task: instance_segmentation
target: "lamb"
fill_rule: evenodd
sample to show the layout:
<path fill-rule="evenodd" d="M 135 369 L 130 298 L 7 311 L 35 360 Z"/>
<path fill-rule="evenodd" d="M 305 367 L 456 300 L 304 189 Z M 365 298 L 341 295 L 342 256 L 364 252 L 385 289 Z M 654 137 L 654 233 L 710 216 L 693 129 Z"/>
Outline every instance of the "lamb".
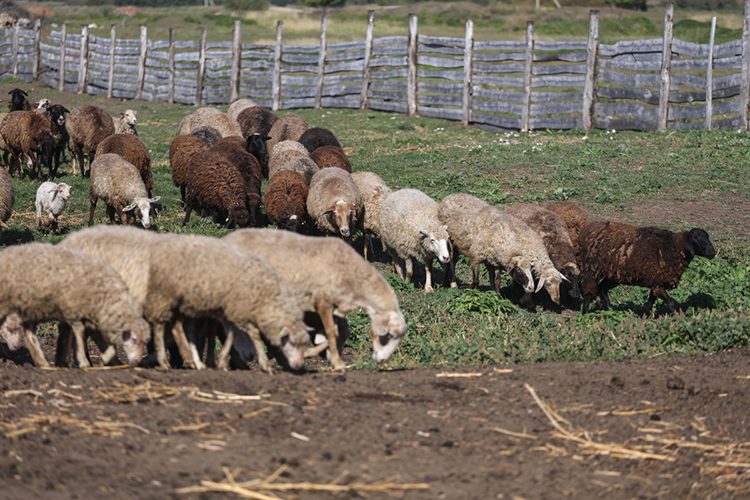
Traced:
<path fill-rule="evenodd" d="M 30 103 L 27 98 L 28 94 L 24 91 L 20 89 L 16 88 L 8 92 L 9 95 L 11 95 L 11 102 L 9 105 L 9 112 L 18 111 L 32 111 L 32 107 Z"/>
<path fill-rule="evenodd" d="M 173 139 L 170 145 L 169 152 L 169 159 L 174 185 L 180 188 L 182 202 L 185 203 L 185 191 L 188 184 L 189 176 L 189 168 L 191 160 L 196 154 L 209 150 L 209 146 L 203 141 L 193 135 L 181 135 Z"/>
<path fill-rule="evenodd" d="M 275 145 L 271 153 L 268 163 L 268 169 L 269 179 L 277 173 L 284 170 L 288 170 L 296 172 L 303 176 L 309 188 L 313 176 L 320 170 L 314 162 L 310 159 L 309 155 L 303 146 L 298 141 L 281 141 Z"/>
<path fill-rule="evenodd" d="M 438 204 L 423 192 L 415 189 L 403 189 L 389 194 L 382 203 L 380 215 L 380 232 L 382 241 L 387 247 L 392 256 L 400 278 L 404 280 L 403 260 L 406 267 L 406 280 L 411 281 L 413 270 L 412 258 L 425 264 L 426 283 L 423 291 L 432 293 L 432 263 L 436 257 L 443 266 L 450 261 L 449 236 L 446 227 L 438 220 Z M 340 169 L 324 169 L 320 172 L 340 172 Z"/>
<path fill-rule="evenodd" d="M 256 134 L 247 140 L 240 137 L 232 137 L 224 138 L 209 150 L 219 153 L 238 169 L 244 181 L 246 189 L 246 207 L 249 211 L 251 224 L 255 226 L 260 209 L 261 201 L 262 170 L 258 157 L 248 152 L 246 146 L 248 141 L 252 141 L 251 149 L 256 142 L 262 151 L 254 151 L 258 156 L 262 156 L 266 153 L 264 140 L 253 141 L 253 137 L 261 137 Z"/>
<path fill-rule="evenodd" d="M 101 259 L 76 251 L 43 243 L 32 243 L 7 248 L 0 253 L 0 309 L 1 332 L 12 349 L 20 344 L 21 333 L 37 367 L 49 367 L 36 335 L 37 324 L 49 321 L 57 321 L 69 324 L 77 341 L 77 359 L 81 367 L 89 366 L 85 353 L 84 331 L 86 327 L 98 330 L 110 346 L 102 355 L 102 362 L 107 363 L 115 354 L 115 345 L 122 345 L 132 366 L 139 363 L 143 355 L 144 345 L 150 338 L 149 326 L 143 318 L 143 311 L 115 271 Z"/>
<path fill-rule="evenodd" d="M 579 277 L 580 271 L 576 261 L 576 253 L 569 232 L 565 223 L 556 213 L 533 204 L 519 204 L 506 207 L 505 212 L 522 220 L 541 236 L 548 254 L 555 268 L 559 270 L 566 279 L 565 284 L 569 285 L 568 295 L 573 298 L 579 298 Z"/>
<path fill-rule="evenodd" d="M 343 169 L 352 174 L 352 168 L 348 158 L 341 148 L 334 146 L 323 146 L 316 149 L 310 154 L 310 158 L 314 161 L 319 168 L 324 168 L 335 167 Z"/>
<path fill-rule="evenodd" d="M 610 308 L 608 292 L 618 285 L 642 286 L 650 289 L 649 298 L 645 306 L 645 315 L 650 313 L 657 298 L 663 299 L 672 314 L 677 310 L 676 304 L 666 291 L 678 287 L 682 275 L 696 255 L 712 259 L 716 254 L 707 232 L 699 228 L 694 228 L 689 231 L 675 232 L 655 227 L 638 227 L 623 223 L 602 221 L 590 223 L 582 229 L 579 236 L 580 254 L 582 262 L 581 281 L 584 296 L 582 313 L 588 313 L 591 300 L 598 294 L 605 310 Z"/>
<path fill-rule="evenodd" d="M 327 146 L 327 145 L 334 146 L 341 148 L 342 146 L 333 133 L 328 129 L 315 127 L 307 130 L 300 138 L 299 142 L 303 144 L 307 150 L 311 153 L 320 147 Z"/>
<path fill-rule="evenodd" d="M 178 129 L 178 135 L 188 135 L 198 128 L 204 126 L 203 121 L 210 115 L 221 113 L 219 109 L 211 107 L 204 107 L 198 109 L 194 112 L 184 117 L 180 122 Z"/>
<path fill-rule="evenodd" d="M 579 253 L 579 245 L 578 243 L 580 231 L 591 222 L 587 214 L 581 209 L 573 203 L 567 201 L 548 205 L 546 208 L 559 216 L 567 226 L 573 245 L 577 256 Z M 578 266 L 581 267 L 581 261 L 578 259 Z"/>
<path fill-rule="evenodd" d="M 247 209 L 247 196 L 245 183 L 238 169 L 219 153 L 209 150 L 195 155 L 191 161 L 190 165 L 186 203 L 186 213 L 183 226 L 187 226 L 192 211 L 194 202 L 199 201 L 202 207 L 213 211 L 214 222 L 225 223 L 228 228 L 236 224 L 245 228 L 250 222 L 250 215 Z"/>
<path fill-rule="evenodd" d="M 128 134 L 116 133 L 102 140 L 97 147 L 95 157 L 105 154 L 117 154 L 125 160 L 135 166 L 139 171 L 142 179 L 147 191 L 148 197 L 151 197 L 153 186 L 153 181 L 150 155 L 145 145 L 137 136 Z"/>
<path fill-rule="evenodd" d="M 266 147 L 271 151 L 278 142 L 289 140 L 298 141 L 303 134 L 308 128 L 307 122 L 300 116 L 293 114 L 288 114 L 275 121 L 267 135 L 271 137 Z"/>
<path fill-rule="evenodd" d="M 269 110 L 260 106 L 254 106 L 243 110 L 238 115 L 237 120 L 243 136 L 247 137 L 255 133 L 259 133 L 260 135 L 267 136 L 275 122 L 278 118 Z"/>
<path fill-rule="evenodd" d="M 91 165 L 91 183 L 89 191 L 90 205 L 90 210 L 88 226 L 92 226 L 95 208 L 99 197 L 107 204 L 107 213 L 113 225 L 115 209 L 123 226 L 129 222 L 124 212 L 134 210 L 136 216 L 140 218 L 144 228 L 150 228 L 150 218 L 151 204 L 157 202 L 161 197 L 149 197 L 140 173 L 136 167 L 116 154 L 109 153 L 98 156 Z"/>
<path fill-rule="evenodd" d="M 309 192 L 305 179 L 299 173 L 292 171 L 280 171 L 269 180 L 265 193 L 265 208 L 270 223 L 275 224 L 281 229 L 298 232 L 305 218 L 306 212 L 306 202 Z"/>
<path fill-rule="evenodd" d="M 320 231 L 327 235 L 338 233 L 349 241 L 352 232 L 356 227 L 357 221 L 361 215 L 362 200 L 359 191 L 350 174 L 342 169 L 324 169 L 319 171 L 313 176 L 307 200 L 308 212 Z"/>
<path fill-rule="evenodd" d="M 385 199 L 392 191 L 385 183 L 380 176 L 371 172 L 353 172 L 352 178 L 359 190 L 362 197 L 363 207 L 363 216 L 358 219 L 358 228 L 363 233 L 365 241 L 364 248 L 364 257 L 366 261 L 368 257 L 368 247 L 372 248 L 372 244 L 371 239 L 373 235 L 380 237 L 380 213 L 382 204 Z M 328 146 L 321 148 L 319 149 L 324 149 Z"/>
<path fill-rule="evenodd" d="M 10 218 L 15 200 L 15 189 L 10 175 L 4 168 L 0 168 L 0 232 L 2 231 L 2 227 L 5 226 L 5 222 Z"/>
<path fill-rule="evenodd" d="M 114 123 L 111 116 L 102 108 L 92 105 L 85 105 L 73 110 L 68 117 L 66 126 L 69 136 L 69 149 L 73 158 L 73 170 L 75 171 L 76 160 L 80 165 L 81 176 L 85 175 L 84 157 L 89 158 L 89 164 L 93 162 L 97 148 L 100 142 L 115 133 Z M 89 174 L 91 167 L 89 166 Z"/>
<path fill-rule="evenodd" d="M 135 136 L 139 136 L 136 129 L 137 121 L 137 111 L 129 109 L 119 114 L 121 115 L 116 119 L 113 118 L 114 132 L 116 134 L 123 134 Z"/>
<path fill-rule="evenodd" d="M 189 134 L 203 141 L 209 148 L 214 146 L 218 141 L 222 139 L 221 133 L 213 127 L 201 126 L 196 129 Z"/>
<path fill-rule="evenodd" d="M 339 331 L 337 336 L 334 316 L 341 318 L 347 313 L 360 309 L 367 311 L 371 320 L 370 335 L 373 341 L 373 357 L 379 365 L 387 362 L 406 333 L 407 326 L 394 291 L 380 273 L 363 259 L 348 245 L 339 239 L 310 237 L 271 229 L 242 229 L 229 234 L 222 239 L 238 244 L 254 253 L 265 257 L 276 269 L 292 295 L 297 299 L 304 310 L 317 313 L 321 318 L 328 340 L 316 348 L 319 352 L 328 347 L 330 355 L 331 364 L 335 370 L 346 370 L 339 353 L 346 340 L 344 332 Z M 306 355 L 314 355 L 316 351 L 309 351 Z"/>
<path fill-rule="evenodd" d="M 59 232 L 58 220 L 57 219 L 64 210 L 70 197 L 71 186 L 65 183 L 45 182 L 41 184 L 36 193 L 35 208 L 36 206 L 36 219 L 37 229 L 41 229 L 43 225 L 43 214 L 47 215 L 47 222 L 45 226 L 51 226 L 55 233 Z"/>
<path fill-rule="evenodd" d="M 66 118 L 65 113 L 71 112 L 62 105 L 56 104 L 44 108 L 43 114 L 49 121 L 52 135 L 54 142 L 51 161 L 52 168 L 50 177 L 55 178 L 60 165 L 60 158 L 69 142 L 69 135 L 66 128 Z"/>
<path fill-rule="evenodd" d="M 250 99 L 242 98 L 230 104 L 228 108 L 227 113 L 239 126 L 239 117 L 240 113 L 246 109 L 258 106 L 255 102 Z"/>
<path fill-rule="evenodd" d="M 11 175 L 16 167 L 21 172 L 21 156 L 25 156 L 29 171 L 29 176 L 42 180 L 42 167 L 46 166 L 49 169 L 54 142 L 49 122 L 45 117 L 32 111 L 13 111 L 4 117 L 0 126 L 0 132 L 5 142 L 6 147 L 3 161 L 10 165 Z M 8 158 L 9 154 L 12 158 L 10 163 Z"/>

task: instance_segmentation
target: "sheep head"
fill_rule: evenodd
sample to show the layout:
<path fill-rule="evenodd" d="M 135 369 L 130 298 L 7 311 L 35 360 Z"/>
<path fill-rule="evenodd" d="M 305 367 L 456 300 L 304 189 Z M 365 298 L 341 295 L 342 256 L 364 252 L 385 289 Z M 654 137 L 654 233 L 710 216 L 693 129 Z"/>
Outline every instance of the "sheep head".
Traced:
<path fill-rule="evenodd" d="M 14 312 L 7 316 L 0 327 L 0 335 L 5 341 L 8 347 L 11 351 L 15 351 L 20 347 L 23 330 L 21 318 L 18 314 Z"/>
<path fill-rule="evenodd" d="M 120 113 L 121 120 L 133 129 L 137 124 L 137 120 L 136 116 L 138 112 L 130 109 Z"/>
<path fill-rule="evenodd" d="M 390 311 L 383 313 L 377 313 L 373 310 L 368 310 L 371 320 L 371 326 L 370 335 L 373 341 L 373 358 L 377 363 L 382 364 L 388 361 L 399 345 L 401 339 L 405 334 L 407 330 L 407 325 L 403 314 L 399 311 Z"/>
<path fill-rule="evenodd" d="M 543 286 L 547 291 L 554 303 L 559 303 L 560 299 L 560 294 L 559 289 L 561 281 L 569 281 L 559 271 L 553 268 L 549 268 L 542 271 L 536 290 L 538 293 Z"/>
<path fill-rule="evenodd" d="M 693 228 L 685 234 L 684 243 L 684 250 L 689 259 L 692 259 L 695 255 L 712 259 L 716 256 L 716 252 L 709 238 L 708 234 L 705 230 L 698 228 Z"/>
<path fill-rule="evenodd" d="M 277 225 L 279 228 L 298 233 L 303 223 L 304 222 L 302 218 L 295 214 L 280 220 Z"/>
<path fill-rule="evenodd" d="M 227 222 L 227 227 L 231 226 L 235 222 L 239 227 L 248 227 L 251 221 L 251 217 L 250 213 L 245 206 L 239 206 L 233 207 L 230 211 L 229 218 Z"/>
<path fill-rule="evenodd" d="M 438 259 L 441 264 L 446 264 L 450 261 L 449 238 L 447 231 L 447 226 L 443 225 L 434 234 L 430 232 L 419 230 L 419 234 L 423 247 L 427 252 L 432 254 Z"/>
<path fill-rule="evenodd" d="M 128 359 L 128 363 L 132 366 L 138 365 L 141 361 L 144 354 L 145 348 L 151 338 L 151 332 L 149 324 L 142 317 L 137 320 L 125 323 L 119 330 L 106 332 L 102 332 L 108 343 L 113 344 L 121 345 Z"/>
<path fill-rule="evenodd" d="M 66 121 L 65 113 L 69 113 L 70 111 L 62 105 L 57 104 L 49 107 L 47 112 L 49 116 L 50 121 L 60 127 L 62 127 L 65 125 Z"/>
<path fill-rule="evenodd" d="M 70 197 L 71 186 L 65 183 L 61 183 L 54 188 L 50 190 L 50 193 L 54 193 L 52 197 L 60 196 L 62 200 L 69 201 Z"/>
<path fill-rule="evenodd" d="M 308 338 L 307 327 L 303 321 L 299 320 L 288 326 L 284 326 L 276 336 L 265 336 L 264 340 L 269 351 L 280 363 L 288 365 L 288 367 L 294 370 L 299 370 L 303 368 L 304 364 L 304 346 Z"/>
<path fill-rule="evenodd" d="M 532 265 L 527 259 L 521 256 L 514 256 L 511 260 L 506 271 L 512 276 L 513 281 L 521 285 L 527 293 L 533 293 L 535 289 L 533 276 L 531 271 Z"/>
<path fill-rule="evenodd" d="M 323 215 L 330 214 L 334 226 L 338 227 L 340 234 L 345 238 L 351 238 L 351 228 L 355 226 L 357 214 L 360 208 L 354 205 L 349 204 L 343 200 L 338 200 L 336 203 L 325 211 Z"/>
<path fill-rule="evenodd" d="M 9 111 L 20 110 L 24 110 L 27 100 L 26 98 L 28 94 L 21 89 L 16 88 L 8 92 L 9 95 L 11 95 L 11 104 L 9 107 Z"/>
<path fill-rule="evenodd" d="M 135 209 L 135 214 L 141 221 L 144 228 L 148 229 L 151 226 L 150 217 L 151 204 L 159 200 L 161 196 L 155 196 L 157 197 L 149 198 L 142 197 L 137 198 L 129 205 L 123 208 L 124 213 Z"/>
<path fill-rule="evenodd" d="M 261 165 L 268 161 L 269 152 L 268 151 L 266 141 L 273 139 L 267 136 L 264 136 L 258 133 L 255 133 L 247 137 L 246 141 L 245 150 L 250 154 L 256 157 L 256 158 Z"/>
<path fill-rule="evenodd" d="M 580 270 L 578 268 L 577 263 L 571 262 L 564 265 L 560 270 L 560 271 L 563 276 L 569 283 L 569 288 L 568 292 L 569 296 L 573 298 L 577 298 L 580 296 L 579 281 Z"/>
<path fill-rule="evenodd" d="M 52 104 L 50 100 L 46 98 L 43 98 L 39 100 L 39 101 L 36 109 L 41 110 L 47 110 Z"/>

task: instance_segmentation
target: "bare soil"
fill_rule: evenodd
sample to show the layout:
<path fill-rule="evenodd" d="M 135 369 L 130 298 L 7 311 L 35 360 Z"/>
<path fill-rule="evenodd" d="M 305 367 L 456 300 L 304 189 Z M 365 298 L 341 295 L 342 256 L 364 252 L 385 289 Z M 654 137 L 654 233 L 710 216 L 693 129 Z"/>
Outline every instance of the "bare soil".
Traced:
<path fill-rule="evenodd" d="M 594 363 L 565 363 L 332 373 L 323 366 L 301 375 L 280 372 L 271 376 L 255 371 L 208 371 L 136 369 L 39 369 L 32 366 L 21 349 L 0 366 L 0 498 L 93 499 L 238 498 L 219 489 L 231 487 L 226 473 L 239 483 L 270 478 L 270 484 L 295 483 L 295 489 L 275 492 L 252 486 L 254 491 L 287 499 L 362 498 L 448 499 L 645 498 L 750 498 L 750 436 L 748 431 L 750 348 L 710 355 Z M 207 480 L 219 483 L 196 493 L 179 492 Z"/>

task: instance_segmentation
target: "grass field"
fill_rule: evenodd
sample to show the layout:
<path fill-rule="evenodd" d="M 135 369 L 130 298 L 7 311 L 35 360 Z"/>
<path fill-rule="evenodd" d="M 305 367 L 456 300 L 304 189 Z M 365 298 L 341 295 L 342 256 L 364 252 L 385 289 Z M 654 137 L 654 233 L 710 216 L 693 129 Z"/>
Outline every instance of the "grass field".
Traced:
<path fill-rule="evenodd" d="M 409 325 L 409 333 L 391 365 L 408 367 L 552 360 L 593 360 L 717 350 L 747 344 L 750 331 L 750 249 L 747 209 L 750 205 L 750 185 L 747 180 L 750 139 L 746 134 L 726 131 L 651 133 L 589 131 L 513 133 L 489 132 L 439 120 L 384 113 L 347 110 L 297 110 L 313 126 L 327 127 L 336 133 L 349 154 L 354 169 L 375 171 L 394 189 L 418 187 L 437 200 L 453 192 L 468 192 L 499 206 L 520 202 L 543 203 L 566 199 L 582 205 L 596 219 L 610 218 L 642 225 L 657 225 L 678 231 L 697 226 L 708 229 L 719 255 L 712 261 L 696 258 L 683 276 L 682 285 L 671 294 L 686 312 L 672 317 L 660 302 L 653 318 L 640 318 L 647 290 L 620 286 L 611 294 L 614 310 L 581 315 L 576 311 L 562 310 L 538 294 L 539 311 L 533 313 L 516 306 L 519 293 L 508 282 L 503 297 L 489 291 L 485 275 L 478 290 L 439 289 L 430 295 L 390 274 L 389 258 L 381 254 L 376 264 L 396 289 Z M 181 232 L 183 215 L 178 189 L 172 184 L 168 156 L 169 142 L 176 136 L 179 121 L 195 108 L 161 103 L 107 101 L 102 98 L 65 95 L 39 87 L 29 89 L 34 100 L 44 96 L 70 107 L 96 102 L 114 114 L 129 107 L 139 110 L 139 133 L 151 153 L 156 195 L 161 196 L 161 211 L 155 227 L 160 232 Z M 15 212 L 0 236 L 2 246 L 32 241 L 58 242 L 61 238 L 36 229 L 33 203 L 38 182 L 15 177 L 16 193 Z M 66 164 L 60 169 L 67 173 L 59 180 L 73 185 L 72 199 L 60 222 L 67 232 L 86 226 L 88 215 L 88 179 L 82 179 Z M 371 368 L 367 314 L 350 315 L 353 334 L 349 344 L 357 348 L 356 368 Z M 227 230 L 194 216 L 185 231 L 215 236 L 224 235 Z M 468 264 L 463 260 L 458 271 L 464 283 L 468 282 Z M 100 202 L 95 223 L 105 223 L 104 206 Z M 0 85 L 2 95 L 15 84 Z M 354 245 L 361 250 L 362 239 L 357 235 Z"/>

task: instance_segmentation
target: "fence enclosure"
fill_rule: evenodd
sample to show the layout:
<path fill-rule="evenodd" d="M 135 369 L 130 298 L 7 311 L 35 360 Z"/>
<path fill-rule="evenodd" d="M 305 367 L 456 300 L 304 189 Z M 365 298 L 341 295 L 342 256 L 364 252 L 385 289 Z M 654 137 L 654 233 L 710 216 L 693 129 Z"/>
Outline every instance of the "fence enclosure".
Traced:
<path fill-rule="evenodd" d="M 275 45 L 241 44 L 241 22 L 235 21 L 233 41 L 207 43 L 205 28 L 198 41 L 175 41 L 173 29 L 168 40 L 149 41 L 146 27 L 141 27 L 141 39 L 117 39 L 114 24 L 108 38 L 89 35 L 87 26 L 73 34 L 66 24 L 41 41 L 39 21 L 33 28 L 0 30 L 0 79 L 13 75 L 26 81 L 40 80 L 52 88 L 120 99 L 141 99 L 200 105 L 225 105 L 238 98 L 249 98 L 273 110 L 297 108 L 344 108 L 369 109 L 448 119 L 490 127 L 514 130 L 592 128 L 649 130 L 714 128 L 727 129 L 747 128 L 747 108 L 750 86 L 749 0 L 745 0 L 744 38 L 715 46 L 713 23 L 710 44 L 691 43 L 671 38 L 673 5 L 666 4 L 663 38 L 599 44 L 598 11 L 591 11 L 588 40 L 553 42 L 534 40 L 533 23 L 528 23 L 525 41 L 474 41 L 473 23 L 467 20 L 465 38 L 418 35 L 418 16 L 410 15 L 408 35 L 374 38 L 374 12 L 369 13 L 366 40 L 331 44 L 326 41 L 327 17 L 322 18 L 320 44 L 308 46 L 283 44 L 283 25 L 279 21 Z"/>

